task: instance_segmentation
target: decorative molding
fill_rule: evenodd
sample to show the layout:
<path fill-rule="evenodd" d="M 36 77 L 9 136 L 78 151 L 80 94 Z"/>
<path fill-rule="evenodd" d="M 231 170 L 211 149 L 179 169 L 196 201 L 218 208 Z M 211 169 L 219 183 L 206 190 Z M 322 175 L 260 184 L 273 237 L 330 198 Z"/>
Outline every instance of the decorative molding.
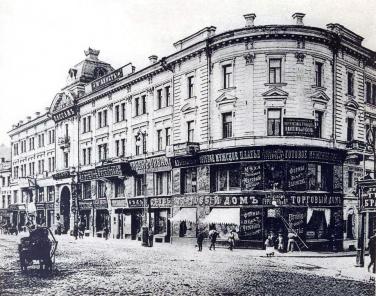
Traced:
<path fill-rule="evenodd" d="M 262 96 L 266 98 L 269 97 L 287 97 L 289 94 L 286 92 L 276 87 L 273 88 L 263 93 L 262 92 Z"/>
<path fill-rule="evenodd" d="M 183 105 L 181 109 L 181 112 L 185 114 L 192 113 L 190 112 L 195 112 L 197 110 L 197 106 L 193 106 L 192 104 L 188 103 L 184 105 Z"/>
<path fill-rule="evenodd" d="M 253 49 L 254 49 L 254 41 L 252 40 L 250 41 L 245 42 L 245 48 L 246 50 Z"/>
<path fill-rule="evenodd" d="M 235 107 L 235 104 L 238 98 L 230 94 L 223 93 L 223 94 L 218 97 L 215 101 L 217 104 L 218 105 L 233 104 Z"/>
<path fill-rule="evenodd" d="M 244 58 L 246 61 L 246 65 L 252 65 L 254 64 L 255 54 L 253 53 L 249 53 L 245 55 L 244 54 Z"/>
<path fill-rule="evenodd" d="M 304 54 L 300 52 L 296 52 L 295 54 L 296 60 L 297 58 L 297 63 L 301 64 L 305 63 L 304 62 L 305 55 Z"/>

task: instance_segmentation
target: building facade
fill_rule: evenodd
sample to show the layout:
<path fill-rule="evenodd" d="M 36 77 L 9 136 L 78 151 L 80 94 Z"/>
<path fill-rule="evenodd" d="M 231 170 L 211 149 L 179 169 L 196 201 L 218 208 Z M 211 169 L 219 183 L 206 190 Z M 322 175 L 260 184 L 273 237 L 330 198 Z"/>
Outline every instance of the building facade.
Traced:
<path fill-rule="evenodd" d="M 143 225 L 152 225 L 156 241 L 189 243 L 196 238 L 198 229 L 216 226 L 224 238 L 234 226 L 240 235 L 239 247 L 261 247 L 268 233 L 283 233 L 286 237 L 289 230 L 295 232 L 310 249 L 356 247 L 358 220 L 355 181 L 373 170 L 373 155 L 366 148 L 366 136 L 375 124 L 376 88 L 375 53 L 361 45 L 363 38 L 338 24 L 329 24 L 326 29 L 303 26 L 304 14 L 296 13 L 293 17 L 294 25 L 254 26 L 255 14 L 245 15 L 246 27 L 216 34 L 216 27 L 207 27 L 175 43 L 175 53 L 165 57 L 149 56 L 150 66 L 137 71 L 130 63 L 116 70 L 98 59 L 99 51 L 88 49 L 85 60 L 69 70 L 67 84 L 55 97 L 47 115 L 36 121 L 19 124 L 10 133 L 13 150 L 12 167 L 13 179 L 22 197 L 22 179 L 35 175 L 27 170 L 29 163 L 53 153 L 56 161 L 52 177 L 45 176 L 43 187 L 54 186 L 54 217 L 64 224 L 67 232 L 78 219 L 85 223 L 88 235 L 102 235 L 105 228 L 110 229 L 111 237 L 138 239 Z M 38 153 L 18 152 L 17 145 L 22 146 L 40 125 L 55 130 L 55 145 Z M 31 196 L 34 189 L 43 186 L 37 179 L 26 191 Z M 373 232 L 374 216 L 371 212 L 368 217 L 369 233 Z"/>

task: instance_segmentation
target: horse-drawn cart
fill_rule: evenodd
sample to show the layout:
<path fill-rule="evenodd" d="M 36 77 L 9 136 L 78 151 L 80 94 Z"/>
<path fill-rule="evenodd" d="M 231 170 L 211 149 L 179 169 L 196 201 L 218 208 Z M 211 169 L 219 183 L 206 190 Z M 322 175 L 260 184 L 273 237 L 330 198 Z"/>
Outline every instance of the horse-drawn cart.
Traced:
<path fill-rule="evenodd" d="M 28 266 L 32 265 L 34 260 L 38 260 L 40 265 L 41 272 L 43 269 L 52 271 L 52 266 L 54 262 L 55 258 L 55 253 L 57 246 L 57 242 L 52 232 L 49 228 L 45 227 L 40 227 L 36 229 L 31 231 L 29 236 L 21 238 L 21 242 L 18 246 L 19 254 L 20 259 L 21 271 L 26 271 Z"/>

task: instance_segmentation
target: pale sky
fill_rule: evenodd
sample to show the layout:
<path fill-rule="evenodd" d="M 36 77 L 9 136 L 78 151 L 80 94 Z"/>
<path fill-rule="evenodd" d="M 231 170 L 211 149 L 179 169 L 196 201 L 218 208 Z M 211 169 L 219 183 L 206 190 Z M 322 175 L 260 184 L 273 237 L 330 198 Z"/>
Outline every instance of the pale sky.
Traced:
<path fill-rule="evenodd" d="M 309 0 L 284 1 L 280 0 L 186 0 L 67 0 L 63 1 L 47 0 L 0 0 L 0 142 L 9 145 L 10 140 L 7 134 L 13 124 L 21 120 L 25 121 L 27 116 L 35 116 L 36 111 L 42 111 L 51 104 L 54 96 L 65 84 L 68 69 L 84 58 L 84 50 L 90 47 L 101 50 L 100 59 L 110 63 L 115 69 L 130 62 L 138 69 L 148 65 L 148 57 L 153 54 L 162 57 L 174 52 L 173 43 L 207 26 L 214 25 L 218 32 L 243 27 L 245 23 L 243 15 L 249 13 L 256 13 L 255 25 L 278 24 L 293 24 L 292 13 L 301 12 L 306 14 L 304 24 L 324 28 L 327 23 L 339 23 L 365 38 L 363 45 L 376 51 L 376 0 L 339 0 L 335 1 Z"/>

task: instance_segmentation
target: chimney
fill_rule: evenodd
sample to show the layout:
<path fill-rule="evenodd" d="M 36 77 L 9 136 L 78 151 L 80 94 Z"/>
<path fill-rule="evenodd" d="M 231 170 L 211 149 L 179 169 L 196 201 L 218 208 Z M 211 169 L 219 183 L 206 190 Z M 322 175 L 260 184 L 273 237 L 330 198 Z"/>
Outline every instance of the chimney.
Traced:
<path fill-rule="evenodd" d="M 22 119 L 21 121 L 20 119 L 19 124 L 22 125 L 23 123 Z"/>
<path fill-rule="evenodd" d="M 85 54 L 88 60 L 89 59 L 94 60 L 98 60 L 98 56 L 100 52 L 100 50 L 96 50 L 89 47 L 88 49 L 84 51 Z"/>
<path fill-rule="evenodd" d="M 305 15 L 304 13 L 294 13 L 292 16 L 295 21 L 296 18 L 296 25 L 298 25 L 303 26 L 303 24 L 304 26 L 303 19 Z"/>
<path fill-rule="evenodd" d="M 256 14 L 255 13 L 252 13 L 244 15 L 244 19 L 246 20 L 246 24 L 245 27 L 253 27 L 254 25 L 254 21 L 256 17 Z"/>
<path fill-rule="evenodd" d="M 31 121 L 32 116 L 31 118 L 31 116 L 27 116 L 27 121 Z"/>
<path fill-rule="evenodd" d="M 136 69 L 136 67 L 134 66 L 132 66 L 132 73 L 135 73 Z"/>
<path fill-rule="evenodd" d="M 158 57 L 156 55 L 153 55 L 149 56 L 149 58 L 150 64 L 154 64 L 158 61 Z"/>
<path fill-rule="evenodd" d="M 40 116 L 40 112 L 35 112 L 36 117 L 39 117 Z"/>
<path fill-rule="evenodd" d="M 50 109 L 50 107 L 45 107 L 45 112 L 47 112 L 48 113 Z"/>

